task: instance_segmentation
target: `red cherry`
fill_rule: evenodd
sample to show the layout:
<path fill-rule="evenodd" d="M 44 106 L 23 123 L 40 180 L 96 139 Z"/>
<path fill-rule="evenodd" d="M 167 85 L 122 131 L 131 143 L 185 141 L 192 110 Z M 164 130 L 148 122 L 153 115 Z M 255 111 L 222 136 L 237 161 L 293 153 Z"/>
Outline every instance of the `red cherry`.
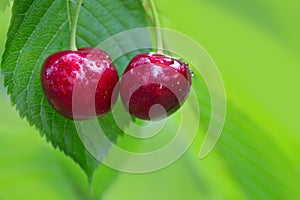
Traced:
<path fill-rule="evenodd" d="M 119 80 L 117 72 L 108 54 L 100 49 L 88 47 L 86 48 L 82 48 L 77 51 L 63 51 L 52 54 L 44 62 L 41 73 L 42 87 L 46 98 L 52 107 L 59 113 L 66 118 L 79 120 L 88 119 L 93 117 L 100 116 L 110 111 L 111 107 L 116 101 L 118 95 L 113 95 L 113 91 Z"/>
<path fill-rule="evenodd" d="M 178 110 L 189 94 L 192 75 L 192 71 L 188 68 L 188 64 L 179 59 L 168 56 L 155 53 L 148 53 L 144 54 L 140 54 L 134 57 L 128 65 L 123 74 L 121 82 L 120 91 L 122 101 L 125 107 L 130 114 L 138 118 L 146 120 L 163 118 L 165 114 L 168 116 Z M 164 110 L 151 107 L 157 104 L 161 105 L 164 109 Z"/>

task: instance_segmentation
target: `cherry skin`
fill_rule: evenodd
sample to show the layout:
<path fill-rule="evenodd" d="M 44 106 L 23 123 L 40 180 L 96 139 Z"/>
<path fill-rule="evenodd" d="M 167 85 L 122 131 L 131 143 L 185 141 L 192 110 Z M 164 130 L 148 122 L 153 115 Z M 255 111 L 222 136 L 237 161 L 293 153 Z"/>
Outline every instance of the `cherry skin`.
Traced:
<path fill-rule="evenodd" d="M 144 54 L 140 54 L 135 56 L 128 65 L 123 74 L 120 86 L 120 93 L 123 104 L 127 110 L 131 115 L 144 120 L 156 120 L 168 116 L 177 111 L 186 99 L 189 93 L 191 84 L 192 72 L 189 68 L 187 63 L 183 62 L 181 59 L 177 59 L 166 55 L 154 53 L 146 53 Z M 155 108 L 157 104 L 161 106 Z"/>
<path fill-rule="evenodd" d="M 41 75 L 42 87 L 46 98 L 52 107 L 60 114 L 65 117 L 70 119 L 83 120 L 101 116 L 110 111 L 117 98 L 117 95 L 113 95 L 113 91 L 119 80 L 117 72 L 109 56 L 106 52 L 96 48 L 86 47 L 87 48 L 82 48 L 77 51 L 63 51 L 52 54 L 46 59 L 42 67 Z"/>

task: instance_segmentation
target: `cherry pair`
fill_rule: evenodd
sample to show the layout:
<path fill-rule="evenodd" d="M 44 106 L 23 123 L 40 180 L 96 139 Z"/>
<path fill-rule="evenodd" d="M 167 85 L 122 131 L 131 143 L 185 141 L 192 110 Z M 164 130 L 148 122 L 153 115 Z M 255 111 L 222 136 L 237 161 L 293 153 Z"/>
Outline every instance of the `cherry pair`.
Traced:
<path fill-rule="evenodd" d="M 46 98 L 52 107 L 63 116 L 70 119 L 80 120 L 89 119 L 95 116 L 102 116 L 109 112 L 116 101 L 118 95 L 114 95 L 114 91 L 120 92 L 121 98 L 125 107 L 130 114 L 138 118 L 146 120 L 155 119 L 165 116 L 165 113 L 169 115 L 178 110 L 187 97 L 190 89 L 192 73 L 187 64 L 181 60 L 166 55 L 154 53 L 148 53 L 136 55 L 130 62 L 124 72 L 119 86 L 119 79 L 117 71 L 110 57 L 105 51 L 95 48 L 88 47 L 82 48 L 77 51 L 63 51 L 52 54 L 47 58 L 42 67 L 41 77 L 43 90 Z M 74 113 L 74 97 L 76 100 L 76 113 Z M 90 104 L 92 98 L 93 103 Z M 93 105 L 92 109 L 89 105 Z M 159 107 L 155 106 L 158 103 Z"/>

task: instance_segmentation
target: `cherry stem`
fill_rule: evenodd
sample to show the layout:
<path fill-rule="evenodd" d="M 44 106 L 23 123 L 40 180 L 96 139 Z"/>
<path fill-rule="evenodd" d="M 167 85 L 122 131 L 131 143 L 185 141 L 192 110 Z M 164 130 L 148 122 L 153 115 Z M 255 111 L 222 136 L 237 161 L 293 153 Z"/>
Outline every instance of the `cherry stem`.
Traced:
<path fill-rule="evenodd" d="M 70 2 L 69 1 L 71 0 L 66 0 L 67 10 L 68 17 L 69 27 L 70 32 L 72 28 L 72 20 L 71 22 L 72 18 L 71 20 L 70 6 Z"/>
<path fill-rule="evenodd" d="M 78 20 L 79 15 L 82 2 L 82 0 L 77 0 L 77 2 L 74 15 L 72 20 L 71 20 L 71 16 L 69 16 L 69 20 L 71 21 L 68 22 L 71 22 L 71 29 L 70 42 L 70 46 L 71 50 L 76 51 L 77 51 L 76 42 L 76 31 Z"/>
<path fill-rule="evenodd" d="M 162 34 L 160 28 L 160 24 L 157 11 L 156 6 L 154 0 L 149 0 L 150 5 L 152 14 L 153 15 L 153 19 L 156 33 L 157 51 L 157 53 L 162 54 L 163 54 L 163 47 Z"/>

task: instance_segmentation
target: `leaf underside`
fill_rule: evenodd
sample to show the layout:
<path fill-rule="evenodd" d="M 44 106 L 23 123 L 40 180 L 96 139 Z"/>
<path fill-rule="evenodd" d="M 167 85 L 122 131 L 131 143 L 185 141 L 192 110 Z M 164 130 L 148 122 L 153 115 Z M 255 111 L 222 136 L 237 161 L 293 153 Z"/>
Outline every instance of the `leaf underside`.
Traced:
<path fill-rule="evenodd" d="M 13 105 L 14 105 L 22 118 L 26 118 L 29 123 L 35 126 L 46 139 L 56 148 L 58 148 L 80 165 L 90 179 L 94 171 L 99 164 L 84 147 L 78 135 L 73 121 L 64 118 L 55 112 L 50 106 L 44 96 L 41 87 L 40 72 L 43 61 L 50 55 L 55 52 L 68 49 L 70 45 L 69 32 L 69 27 L 67 14 L 66 1 L 58 0 L 15 0 L 12 10 L 11 24 L 7 36 L 7 40 L 4 53 L 2 57 L 1 69 L 4 76 L 4 82 Z M 140 0 L 90 0 L 84 2 L 80 12 L 76 38 L 78 47 L 92 46 L 96 46 L 104 40 L 117 33 L 134 28 L 147 26 L 146 18 L 144 9 Z M 111 140 L 116 141 L 118 135 L 123 132 L 115 125 L 111 113 L 103 118 L 99 119 L 102 127 Z M 123 70 L 130 58 L 127 54 L 116 67 L 119 71 Z M 71 0 L 71 10 L 74 10 L 75 2 Z"/>

